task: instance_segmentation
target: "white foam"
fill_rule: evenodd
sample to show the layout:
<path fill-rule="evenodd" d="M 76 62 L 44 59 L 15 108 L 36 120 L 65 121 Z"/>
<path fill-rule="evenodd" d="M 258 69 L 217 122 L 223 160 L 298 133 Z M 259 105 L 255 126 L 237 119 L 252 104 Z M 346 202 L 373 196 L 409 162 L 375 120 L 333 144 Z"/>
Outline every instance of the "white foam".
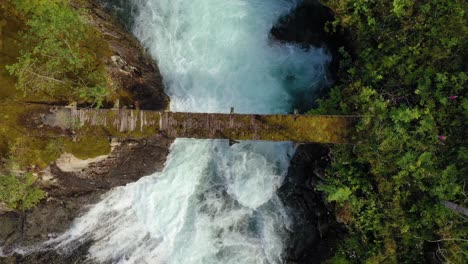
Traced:
<path fill-rule="evenodd" d="M 281 263 L 289 220 L 285 209 L 275 193 L 283 181 L 293 149 L 290 143 L 243 142 L 229 147 L 226 141 L 178 139 L 173 144 L 164 170 L 108 193 L 104 199 L 75 221 L 73 227 L 61 236 L 48 242 L 59 250 L 72 250 L 76 244 L 90 239 L 94 241 L 89 251 L 90 257 L 98 261 L 111 261 L 115 263 L 207 263 Z M 176 111 L 209 112 L 227 112 L 231 106 L 242 113 L 282 113 L 291 111 L 295 93 L 316 87 L 324 80 L 325 68 L 329 58 L 323 49 L 302 50 L 296 46 L 279 44 L 269 38 L 269 31 L 276 21 L 294 7 L 296 1 L 276 0 L 150 0 L 133 0 L 139 12 L 135 18 L 134 33 L 157 60 L 171 99 L 171 110 Z"/>

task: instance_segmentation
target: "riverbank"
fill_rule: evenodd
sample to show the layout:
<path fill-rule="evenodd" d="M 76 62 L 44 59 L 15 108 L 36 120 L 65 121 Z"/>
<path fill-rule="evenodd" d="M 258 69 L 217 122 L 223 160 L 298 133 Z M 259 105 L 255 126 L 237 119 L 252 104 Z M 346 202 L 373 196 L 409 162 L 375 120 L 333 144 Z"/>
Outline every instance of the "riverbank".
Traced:
<path fill-rule="evenodd" d="M 50 185 L 48 191 L 50 196 L 36 208 L 22 216 L 9 213 L 6 218 L 15 231 L 11 232 L 12 228 L 8 229 L 8 244 L 6 249 L 20 241 L 25 245 L 30 245 L 54 236 L 64 230 L 75 217 L 85 210 L 84 204 L 91 204 L 99 200 L 100 195 L 110 188 L 134 181 L 140 177 L 160 169 L 165 159 L 166 149 L 169 142 L 162 142 L 157 138 L 146 141 L 114 142 L 114 149 L 108 157 L 85 168 L 80 167 L 81 161 L 74 164 L 70 164 L 71 157 L 62 157 L 66 162 L 52 165 L 49 169 L 53 176 L 42 177 L 48 179 L 56 185 Z M 286 254 L 289 263 L 315 263 L 323 260 L 331 255 L 335 246 L 335 241 L 339 236 L 339 227 L 334 219 L 333 210 L 315 189 L 316 185 L 324 175 L 316 172 L 323 169 L 322 158 L 327 156 L 326 151 L 322 146 L 301 146 L 294 157 L 289 170 L 288 180 L 281 189 L 280 195 L 295 213 L 294 217 L 297 221 L 293 229 Z M 84 245 L 71 256 L 59 256 L 54 252 L 40 253 L 25 257 L 17 256 L 12 257 L 10 261 L 22 261 L 28 263 L 52 262 L 61 263 L 65 261 L 82 261 L 88 246 Z M 122 83 L 125 84 L 129 77 L 131 81 L 139 72 L 132 69 L 135 64 L 128 59 L 129 55 L 121 56 L 126 52 L 119 52 L 119 58 L 112 60 L 115 64 L 114 73 L 124 73 Z M 98 8 L 97 17 L 104 17 L 105 24 L 112 20 Z M 122 43 L 122 38 L 112 38 L 116 33 L 107 31 L 106 35 L 118 43 Z M 310 102 L 298 102 L 297 107 L 304 111 Z M 322 34 L 305 41 L 303 45 L 308 45 L 309 41 L 316 43 Z M 294 29 L 298 25 L 289 25 L 282 32 Z M 281 41 L 298 43 L 302 40 L 285 39 Z M 123 99 L 129 107 L 134 100 Z M 44 229 L 34 230 L 35 225 L 43 226 Z M 78 171 L 67 171 L 71 167 L 78 168 Z M 57 223 L 51 223 L 50 218 L 57 218 Z M 25 226 L 14 226 L 19 222 L 24 222 Z M 307 15 L 300 23 L 306 23 Z M 306 29 L 311 33 L 316 29 Z M 151 103 L 143 107 L 151 107 Z M 316 162 L 322 164 L 317 167 Z M 302 37 L 301 33 L 295 36 Z M 98 28 L 102 26 L 97 23 Z M 135 164 L 130 167 L 131 162 Z M 146 91 L 147 87 L 141 90 Z"/>
<path fill-rule="evenodd" d="M 16 173 L 22 174 L 26 171 L 33 174 L 38 187 L 48 194 L 36 207 L 22 213 L 0 205 L 0 246 L 6 254 L 16 246 L 29 246 L 46 240 L 66 230 L 73 219 L 85 210 L 87 205 L 97 202 L 102 194 L 115 187 L 136 181 L 141 177 L 162 169 L 172 141 L 158 136 L 141 140 L 113 140 L 106 138 L 84 137 L 70 138 L 31 138 L 20 131 L 29 131 L 21 126 L 21 116 L 37 104 L 67 104 L 72 102 L 73 98 L 68 101 L 30 93 L 25 96 L 14 88 L 15 79 L 2 70 L 0 78 L 2 86 L 0 108 L 5 116 L 2 123 L 6 128 L 0 127 L 0 173 L 11 173 L 13 163 Z M 167 108 L 169 99 L 165 94 L 161 76 L 157 66 L 144 50 L 136 39 L 98 5 L 92 1 L 80 2 L 80 8 L 88 9 L 87 20 L 104 42 L 99 44 L 109 50 L 106 56 L 98 58 L 105 67 L 106 77 L 113 91 L 103 104 L 112 106 L 117 99 L 121 107 L 154 110 L 163 110 Z M 4 51 L 11 55 L 21 49 L 14 40 L 21 38 L 18 31 L 25 28 L 23 17 L 14 15 L 14 8 L 6 3 L 1 10 L 7 19 L 2 25 L 2 37 L 3 43 L 0 63 L 2 68 L 6 65 L 14 63 L 14 58 L 4 56 Z M 16 261 L 14 257 L 8 261 Z M 79 103 L 85 107 L 85 102 Z"/>
<path fill-rule="evenodd" d="M 328 145 L 320 144 L 304 144 L 298 146 L 294 156 L 293 157 L 285 181 L 279 190 L 279 195 L 287 207 L 294 223 L 290 231 L 290 238 L 287 244 L 285 263 L 292 264 L 306 264 L 323 263 L 334 255 L 338 247 L 340 241 L 344 236 L 346 231 L 343 225 L 339 223 L 335 215 L 335 206 L 331 203 L 327 202 L 326 197 L 322 192 L 317 191 L 318 187 L 322 184 L 328 176 L 326 170 L 330 163 L 330 152 Z"/>

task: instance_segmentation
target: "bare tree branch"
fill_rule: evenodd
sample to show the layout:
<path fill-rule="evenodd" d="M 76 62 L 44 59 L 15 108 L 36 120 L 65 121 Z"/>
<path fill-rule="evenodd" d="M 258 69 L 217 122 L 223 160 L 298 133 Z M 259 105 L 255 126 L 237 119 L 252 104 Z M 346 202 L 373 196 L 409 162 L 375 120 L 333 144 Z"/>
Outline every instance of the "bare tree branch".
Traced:
<path fill-rule="evenodd" d="M 26 71 L 40 78 L 46 79 L 52 81 L 60 83 L 65 83 L 64 81 L 56 79 L 52 77 L 47 76 L 39 74 L 27 69 Z"/>
<path fill-rule="evenodd" d="M 464 215 L 468 217 L 468 209 L 461 206 L 452 202 L 448 201 L 441 201 L 441 204 L 445 206 L 447 208 L 453 211 Z"/>

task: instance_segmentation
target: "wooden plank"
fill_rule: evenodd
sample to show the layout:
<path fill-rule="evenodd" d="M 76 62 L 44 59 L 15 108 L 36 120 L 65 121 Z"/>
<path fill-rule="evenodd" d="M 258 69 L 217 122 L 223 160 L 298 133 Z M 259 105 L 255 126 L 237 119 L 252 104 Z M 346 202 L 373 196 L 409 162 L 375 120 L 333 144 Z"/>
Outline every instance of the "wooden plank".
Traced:
<path fill-rule="evenodd" d="M 216 139 L 251 140 L 282 141 L 329 143 L 358 143 L 359 137 L 355 130 L 355 125 L 359 118 L 355 116 L 309 115 L 270 115 L 236 114 L 198 113 L 170 112 L 144 111 L 137 110 L 77 109 L 58 108 L 41 117 L 43 124 L 82 133 L 102 133 L 110 136 L 119 137 L 135 138 L 146 137 L 158 133 L 163 133 L 169 137 L 177 138 Z"/>

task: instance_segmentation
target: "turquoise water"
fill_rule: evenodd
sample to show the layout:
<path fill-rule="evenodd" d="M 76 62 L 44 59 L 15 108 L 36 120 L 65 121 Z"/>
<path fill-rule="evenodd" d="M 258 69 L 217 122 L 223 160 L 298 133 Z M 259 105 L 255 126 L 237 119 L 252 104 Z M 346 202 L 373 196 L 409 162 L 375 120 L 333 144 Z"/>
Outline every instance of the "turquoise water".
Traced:
<path fill-rule="evenodd" d="M 76 243 L 91 239 L 95 241 L 90 248 L 89 258 L 117 263 L 236 263 L 282 263 L 291 223 L 287 210 L 275 193 L 281 185 L 294 151 L 291 143 L 245 142 L 229 147 L 226 141 L 178 139 L 173 143 L 164 171 L 143 178 L 139 181 L 109 192 L 104 199 L 75 221 L 74 226 L 64 234 L 50 243 L 57 244 L 59 250 L 71 250 Z M 312 48 L 306 51 L 292 45 L 280 44 L 270 38 L 269 31 L 279 18 L 297 5 L 296 1 L 275 0 L 194 0 L 190 1 L 172 0 L 135 0 L 131 3 L 135 10 L 133 32 L 158 62 L 171 102 L 171 111 L 212 112 L 228 112 L 231 106 L 240 113 L 286 113 L 293 110 L 296 93 L 318 89 L 325 81 L 325 70 L 330 58 L 324 50 Z"/>

